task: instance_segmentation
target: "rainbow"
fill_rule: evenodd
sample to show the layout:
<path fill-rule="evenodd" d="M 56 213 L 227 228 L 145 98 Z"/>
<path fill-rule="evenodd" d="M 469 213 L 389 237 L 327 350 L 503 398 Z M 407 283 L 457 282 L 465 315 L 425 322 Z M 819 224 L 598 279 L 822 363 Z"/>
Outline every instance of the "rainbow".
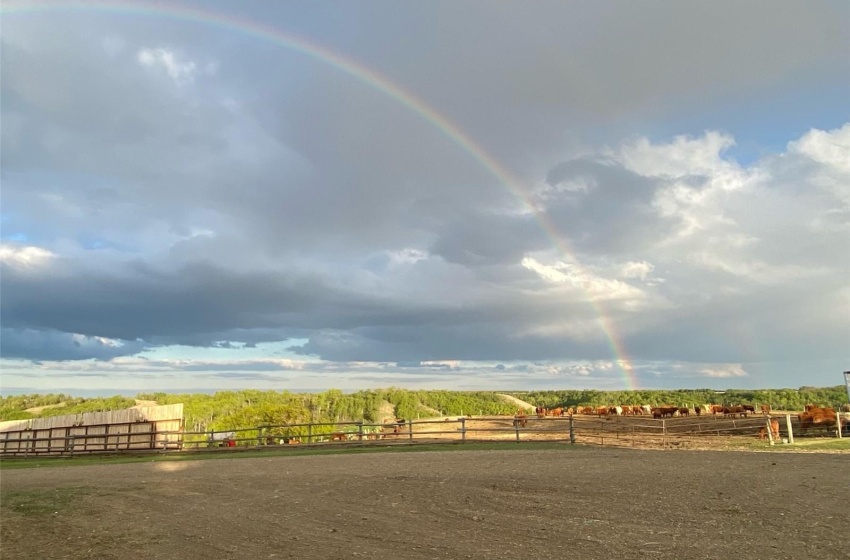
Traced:
<path fill-rule="evenodd" d="M 106 1 L 88 1 L 80 3 L 47 0 L 29 3 L 6 0 L 0 10 L 0 14 L 33 13 L 57 11 L 100 11 L 122 15 L 166 17 L 237 32 L 260 40 L 272 43 L 330 66 L 375 89 L 417 114 L 471 156 L 483 168 L 512 192 L 536 218 L 545 234 L 549 237 L 557 250 L 581 267 L 573 249 L 561 236 L 546 215 L 538 209 L 520 180 L 455 124 L 424 101 L 382 75 L 358 62 L 295 34 L 230 14 L 222 14 L 168 2 Z M 638 388 L 636 377 L 622 341 L 618 336 L 608 315 L 599 303 L 588 297 L 589 302 L 598 316 L 600 325 L 628 388 L 633 390 Z"/>

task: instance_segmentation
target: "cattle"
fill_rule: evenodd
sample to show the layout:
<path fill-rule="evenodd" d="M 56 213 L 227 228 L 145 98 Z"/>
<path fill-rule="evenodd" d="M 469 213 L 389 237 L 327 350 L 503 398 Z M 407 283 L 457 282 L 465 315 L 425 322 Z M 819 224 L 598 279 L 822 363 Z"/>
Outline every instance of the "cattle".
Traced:
<path fill-rule="evenodd" d="M 651 411 L 653 418 L 658 418 L 673 417 L 678 411 L 677 407 L 664 406 L 660 407 L 652 408 Z"/>
<path fill-rule="evenodd" d="M 667 406 L 661 406 L 663 407 L 659 407 L 662 414 L 662 416 L 667 417 L 667 416 L 672 417 L 678 412 L 678 408 L 677 407 Z"/>
<path fill-rule="evenodd" d="M 545 407 L 535 407 L 535 412 L 538 417 L 544 417 L 546 416 L 548 411 Z"/>
<path fill-rule="evenodd" d="M 652 412 L 652 407 L 649 405 L 643 405 L 641 408 L 645 414 L 651 414 Z"/>
<path fill-rule="evenodd" d="M 775 440 L 779 440 L 779 424 L 778 420 L 772 419 L 771 418 L 770 423 L 770 424 L 772 435 Z"/>
<path fill-rule="evenodd" d="M 564 411 L 561 407 L 553 409 L 549 412 L 550 417 L 551 416 L 557 417 L 561 417 L 564 415 Z"/>
<path fill-rule="evenodd" d="M 769 404 L 764 404 L 760 407 L 761 413 L 767 415 L 771 412 L 771 408 Z"/>
<path fill-rule="evenodd" d="M 698 404 L 696 407 L 695 405 L 694 411 L 697 416 L 700 416 L 702 412 L 702 410 L 700 406 Z"/>
<path fill-rule="evenodd" d="M 596 414 L 600 416 L 607 415 L 609 412 L 609 408 L 605 406 L 600 406 L 596 408 Z"/>
<path fill-rule="evenodd" d="M 595 412 L 594 408 L 590 406 L 586 406 L 581 408 L 581 414 L 590 415 L 594 414 Z"/>
<path fill-rule="evenodd" d="M 619 416 L 623 414 L 623 408 L 619 406 L 614 406 L 609 408 L 609 414 Z"/>
<path fill-rule="evenodd" d="M 331 435 L 331 441 L 347 441 L 347 438 L 348 439 L 346 434 L 342 432 L 336 432 Z"/>
<path fill-rule="evenodd" d="M 742 405 L 737 405 L 730 407 L 722 407 L 722 411 L 724 416 L 731 417 L 739 416 L 743 417 L 747 417 L 747 412 Z"/>
<path fill-rule="evenodd" d="M 710 412 L 714 415 L 720 414 L 724 413 L 724 408 L 727 408 L 720 405 L 711 405 L 710 408 Z"/>
<path fill-rule="evenodd" d="M 755 407 L 752 405 L 742 405 L 743 409 L 748 412 L 751 413 L 755 414 Z"/>
<path fill-rule="evenodd" d="M 515 428 L 520 427 L 526 427 L 528 422 L 526 414 L 522 411 L 518 411 L 513 421 L 513 425 Z"/>
<path fill-rule="evenodd" d="M 678 409 L 679 414 L 682 416 L 689 416 L 690 411 L 689 408 L 683 407 L 682 407 Z"/>
<path fill-rule="evenodd" d="M 837 416 L 834 408 L 824 408 L 812 407 L 797 416 L 801 424 L 801 431 L 804 432 L 813 427 L 824 427 L 828 428 L 837 424 Z"/>

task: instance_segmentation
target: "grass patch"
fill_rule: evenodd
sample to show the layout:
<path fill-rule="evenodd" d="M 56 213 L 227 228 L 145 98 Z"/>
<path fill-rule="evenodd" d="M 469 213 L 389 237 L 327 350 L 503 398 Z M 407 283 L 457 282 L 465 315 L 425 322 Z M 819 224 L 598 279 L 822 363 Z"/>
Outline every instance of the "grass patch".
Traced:
<path fill-rule="evenodd" d="M 77 497 L 89 494 L 92 489 L 87 487 L 66 487 L 62 488 L 19 491 L 15 490 L 6 491 L 0 494 L 0 502 L 3 510 L 29 516 L 50 515 L 67 509 Z"/>
<path fill-rule="evenodd" d="M 39 458 L 9 458 L 0 460 L 0 470 L 7 469 L 119 464 L 156 462 L 285 457 L 320 455 L 383 453 L 390 453 L 475 451 L 542 450 L 553 449 L 562 450 L 583 449 L 585 446 L 542 442 L 534 443 L 483 442 L 474 443 L 453 443 L 402 445 L 372 445 L 360 447 L 354 447 L 338 445 L 326 447 L 291 446 L 287 448 L 252 449 L 242 450 L 237 448 L 232 450 L 171 452 L 172 453 L 129 455 L 95 455 L 71 457 Z"/>
<path fill-rule="evenodd" d="M 730 444 L 729 449 L 736 449 L 757 450 L 787 452 L 796 450 L 817 451 L 850 451 L 850 437 L 845 437 L 841 439 L 835 438 L 796 438 L 794 444 L 787 444 L 777 443 L 771 447 L 767 442 L 754 439 L 751 441 L 741 442 L 737 442 Z"/>

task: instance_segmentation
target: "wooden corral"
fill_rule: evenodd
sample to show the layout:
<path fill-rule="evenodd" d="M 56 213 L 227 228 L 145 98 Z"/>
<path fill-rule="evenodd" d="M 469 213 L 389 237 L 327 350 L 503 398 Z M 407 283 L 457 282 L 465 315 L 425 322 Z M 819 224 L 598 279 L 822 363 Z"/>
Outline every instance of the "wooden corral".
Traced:
<path fill-rule="evenodd" d="M 170 405 L 134 408 L 116 411 L 96 412 L 12 421 L 0 422 L 0 456 L 41 455 L 58 455 L 79 453 L 176 449 L 182 447 L 183 403 Z"/>
<path fill-rule="evenodd" d="M 73 423 L 58 416 L 47 423 L 22 421 L 0 433 L 0 455 L 47 455 L 83 452 L 184 451 L 200 451 L 215 447 L 233 451 L 284 446 L 333 446 L 404 445 L 500 441 L 533 442 L 563 442 L 648 448 L 710 448 L 744 442 L 794 443 L 794 437 L 838 435 L 834 427 L 803 428 L 796 414 L 754 415 L 736 418 L 710 415 L 655 419 L 647 416 L 583 415 L 559 416 L 506 416 L 446 417 L 438 419 L 409 421 L 401 419 L 383 423 L 347 422 L 267 425 L 217 432 L 189 432 L 180 430 L 182 410 L 154 407 L 164 410 L 155 416 L 142 409 L 121 412 L 140 416 L 90 416 L 92 421 L 123 420 L 106 424 L 86 424 L 87 415 L 71 416 Z M 778 431 L 771 429 L 778 422 Z"/>

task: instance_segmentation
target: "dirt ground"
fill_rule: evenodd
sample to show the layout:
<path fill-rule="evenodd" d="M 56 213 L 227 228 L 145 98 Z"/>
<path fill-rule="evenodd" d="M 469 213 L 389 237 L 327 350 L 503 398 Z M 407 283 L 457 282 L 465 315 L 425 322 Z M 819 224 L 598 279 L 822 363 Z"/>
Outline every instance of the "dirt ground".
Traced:
<path fill-rule="evenodd" d="M 256 458 L 2 470 L 2 557 L 12 559 L 285 559 L 380 559 L 621 558 L 686 559 L 749 558 L 850 558 L 850 466 L 847 455 L 685 451 L 649 451 L 565 446 L 561 449 L 500 451 L 443 451 Z"/>

